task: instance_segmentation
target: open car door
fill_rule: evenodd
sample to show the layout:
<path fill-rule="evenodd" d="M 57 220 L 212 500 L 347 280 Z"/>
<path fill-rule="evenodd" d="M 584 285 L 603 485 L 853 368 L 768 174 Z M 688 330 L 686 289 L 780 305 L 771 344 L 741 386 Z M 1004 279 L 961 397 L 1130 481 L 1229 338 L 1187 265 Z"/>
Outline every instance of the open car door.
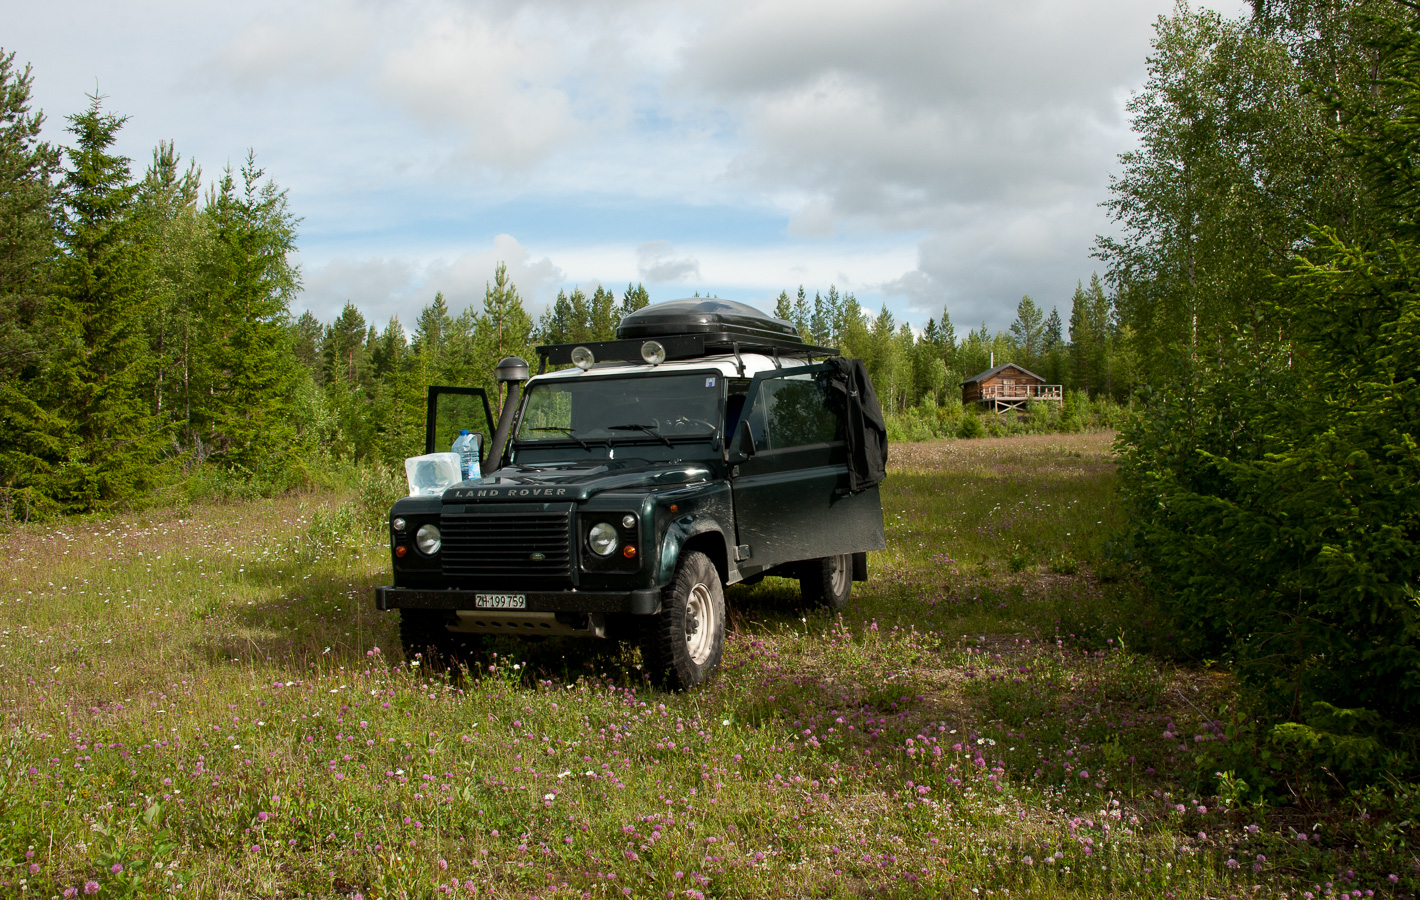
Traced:
<path fill-rule="evenodd" d="M 850 483 L 848 429 L 856 426 L 843 393 L 834 388 L 835 373 L 832 366 L 822 363 L 763 372 L 752 378 L 741 419 L 748 424 L 753 437 L 753 455 L 737 465 L 732 487 L 741 571 L 751 573 L 785 563 L 881 549 L 885 546 L 880 501 L 876 484 L 854 492 Z"/>
<path fill-rule="evenodd" d="M 490 407 L 485 391 L 480 387 L 429 386 L 428 391 L 425 453 L 448 451 L 462 430 L 481 435 L 478 441 L 481 467 L 485 449 L 495 430 Z"/>

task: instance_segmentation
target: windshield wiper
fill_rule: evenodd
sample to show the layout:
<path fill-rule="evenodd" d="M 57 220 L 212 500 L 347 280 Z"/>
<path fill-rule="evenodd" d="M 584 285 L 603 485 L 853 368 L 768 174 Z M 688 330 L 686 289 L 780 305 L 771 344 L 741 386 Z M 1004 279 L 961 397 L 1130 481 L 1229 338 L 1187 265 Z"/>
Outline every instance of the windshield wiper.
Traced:
<path fill-rule="evenodd" d="M 590 446 L 583 440 L 576 435 L 573 429 L 565 427 L 548 426 L 550 427 L 534 427 L 529 430 L 536 431 L 553 431 L 558 432 L 575 441 L 585 450 L 590 451 Z"/>
<path fill-rule="evenodd" d="M 661 434 L 652 426 L 644 424 L 625 424 L 619 425 L 608 426 L 608 430 L 630 430 L 641 431 L 662 441 L 668 447 L 674 446 L 668 438 Z"/>

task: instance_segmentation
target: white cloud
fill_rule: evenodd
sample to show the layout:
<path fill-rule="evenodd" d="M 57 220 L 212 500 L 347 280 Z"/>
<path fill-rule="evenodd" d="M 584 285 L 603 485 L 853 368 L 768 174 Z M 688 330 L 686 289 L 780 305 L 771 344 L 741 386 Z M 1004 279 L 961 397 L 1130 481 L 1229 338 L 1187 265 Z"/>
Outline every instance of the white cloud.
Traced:
<path fill-rule="evenodd" d="M 457 314 L 466 308 L 481 309 L 482 299 L 499 263 L 506 263 L 510 280 L 518 289 L 529 311 L 536 315 L 565 280 L 565 273 L 547 257 L 537 258 L 514 237 L 502 233 L 486 246 L 466 250 L 451 257 L 416 261 L 408 258 L 340 257 L 303 265 L 305 289 L 294 313 L 309 309 L 324 321 L 333 318 L 347 301 L 355 304 L 370 323 L 380 325 L 397 315 L 406 327 L 416 320 L 419 312 L 441 291 L 449 308 Z"/>
<path fill-rule="evenodd" d="M 76 0 L 18 7 L 6 19 L 6 49 L 35 64 L 36 98 L 50 115 L 46 137 L 63 142 L 63 121 L 99 77 L 112 111 L 131 115 L 119 147 L 142 165 L 156 140 L 170 138 L 211 175 L 251 146 L 300 216 L 306 284 L 302 305 L 329 319 L 349 298 L 374 322 L 398 313 L 407 323 L 442 288 L 456 309 L 478 302 L 498 260 L 505 259 L 533 310 L 565 286 L 645 280 L 657 299 L 707 288 L 769 303 L 781 287 L 838 288 L 881 297 L 918 321 L 949 304 L 956 322 L 1007 325 L 1022 293 L 1046 306 L 1067 302 L 1076 280 L 1090 277 L 1092 237 L 1110 225 L 1098 208 L 1118 154 L 1131 142 L 1122 102 L 1142 77 L 1153 22 L 1174 0 L 1011 0 L 878 0 L 418 0 L 392 5 L 370 0 L 254 1 L 239 6 L 152 0 L 141 17 L 120 3 Z M 1233 16 L 1246 10 L 1245 0 L 1207 0 Z"/>
<path fill-rule="evenodd" d="M 667 283 L 680 283 L 700 279 L 700 267 L 698 261 L 689 257 L 675 257 L 672 245 L 667 241 L 662 240 L 641 244 L 637 249 L 638 273 L 642 280 L 658 284 Z"/>
<path fill-rule="evenodd" d="M 462 14 L 446 14 L 429 23 L 413 40 L 386 54 L 377 84 L 380 93 L 435 134 L 456 134 L 462 146 L 458 155 L 477 163 L 503 169 L 527 167 L 547 156 L 560 144 L 577 139 L 580 129 L 568 97 L 560 83 L 566 74 L 562 50 L 555 41 L 518 29 L 513 22 L 492 21 Z"/>
<path fill-rule="evenodd" d="M 360 5 L 349 0 L 322 0 L 318 2 L 268 11 L 235 28 L 235 34 L 213 51 L 199 69 L 207 78 L 220 80 L 227 88 L 241 92 L 278 89 L 291 84 L 305 84 L 352 77 L 377 48 L 380 35 L 375 22 Z"/>

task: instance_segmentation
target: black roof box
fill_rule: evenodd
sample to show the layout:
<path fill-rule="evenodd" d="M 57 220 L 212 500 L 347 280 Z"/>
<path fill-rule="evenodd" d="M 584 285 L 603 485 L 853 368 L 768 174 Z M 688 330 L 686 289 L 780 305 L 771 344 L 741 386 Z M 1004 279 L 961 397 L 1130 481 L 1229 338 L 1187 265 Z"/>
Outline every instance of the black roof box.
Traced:
<path fill-rule="evenodd" d="M 719 354 L 754 352 L 790 357 L 835 356 L 838 350 L 805 344 L 793 323 L 770 316 L 749 304 L 712 298 L 686 298 L 649 305 L 624 317 L 616 332 L 618 340 L 541 346 L 537 348 L 543 366 L 570 364 L 572 350 L 579 345 L 591 350 L 596 360 L 640 360 L 642 344 L 650 339 L 661 343 L 669 360 L 686 359 Z"/>
<path fill-rule="evenodd" d="M 616 333 L 618 339 L 648 339 L 671 335 L 698 334 L 713 335 L 721 339 L 782 344 L 802 344 L 797 328 L 790 322 L 770 316 L 749 304 L 712 298 L 686 298 L 649 305 L 624 317 Z"/>

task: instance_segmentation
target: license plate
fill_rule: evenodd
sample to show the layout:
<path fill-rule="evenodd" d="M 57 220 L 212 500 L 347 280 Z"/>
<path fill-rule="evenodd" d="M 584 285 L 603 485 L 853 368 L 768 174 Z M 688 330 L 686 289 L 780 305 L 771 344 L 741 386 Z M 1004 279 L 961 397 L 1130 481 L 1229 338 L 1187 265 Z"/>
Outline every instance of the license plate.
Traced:
<path fill-rule="evenodd" d="M 481 609 L 526 609 L 526 596 L 522 594 L 476 594 L 475 599 L 475 607 Z"/>

